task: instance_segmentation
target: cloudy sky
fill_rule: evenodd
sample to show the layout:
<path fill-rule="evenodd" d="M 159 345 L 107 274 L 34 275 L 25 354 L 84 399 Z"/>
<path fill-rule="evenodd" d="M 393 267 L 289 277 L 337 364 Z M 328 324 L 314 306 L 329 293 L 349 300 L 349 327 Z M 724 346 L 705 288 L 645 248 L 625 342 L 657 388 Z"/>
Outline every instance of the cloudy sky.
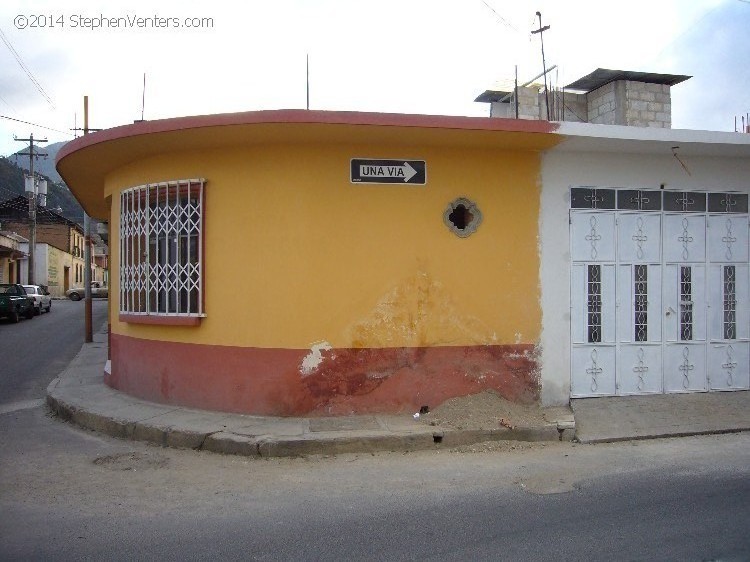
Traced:
<path fill-rule="evenodd" d="M 12 136 L 25 138 L 31 133 L 54 142 L 73 138 L 70 129 L 82 126 L 83 96 L 89 95 L 90 127 L 105 128 L 145 119 L 239 111 L 306 107 L 306 57 L 309 53 L 311 109 L 488 116 L 488 106 L 472 100 L 499 79 L 512 79 L 516 64 L 521 82 L 535 77 L 542 69 L 539 35 L 529 35 L 538 26 L 537 9 L 550 29 L 544 36 L 547 65 L 559 65 L 550 78 L 560 88 L 599 67 L 694 76 L 673 89 L 673 128 L 734 131 L 734 118 L 750 112 L 750 0 L 631 0 L 625 4 L 584 0 L 515 0 L 384 0 L 369 2 L 351 0 L 201 1 L 30 1 L 2 0 L 0 12 L 0 155 L 7 155 L 23 147 Z M 143 73 L 147 78 L 143 105 Z"/>

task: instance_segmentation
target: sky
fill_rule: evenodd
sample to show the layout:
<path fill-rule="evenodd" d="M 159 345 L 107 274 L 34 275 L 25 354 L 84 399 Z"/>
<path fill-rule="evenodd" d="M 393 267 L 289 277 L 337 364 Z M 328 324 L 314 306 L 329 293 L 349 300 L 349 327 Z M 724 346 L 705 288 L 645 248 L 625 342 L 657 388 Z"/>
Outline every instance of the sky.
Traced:
<path fill-rule="evenodd" d="M 734 131 L 736 118 L 750 113 L 750 0 L 631 0 L 627 3 L 580 0 L 380 0 L 376 2 L 351 0 L 171 1 L 2 0 L 0 12 L 0 155 L 9 155 L 25 146 L 13 138 L 46 138 L 50 143 L 74 139 L 73 128 L 83 126 L 83 96 L 89 96 L 89 127 L 108 128 L 139 120 L 244 111 L 307 107 L 306 73 L 309 61 L 310 109 L 476 116 L 489 116 L 489 105 L 472 101 L 499 80 L 512 80 L 517 66 L 520 83 L 542 73 L 540 37 L 529 32 L 539 27 L 538 10 L 549 29 L 543 36 L 547 67 L 558 66 L 548 77 L 559 88 L 599 68 L 691 75 L 691 79 L 672 88 L 673 128 Z"/>

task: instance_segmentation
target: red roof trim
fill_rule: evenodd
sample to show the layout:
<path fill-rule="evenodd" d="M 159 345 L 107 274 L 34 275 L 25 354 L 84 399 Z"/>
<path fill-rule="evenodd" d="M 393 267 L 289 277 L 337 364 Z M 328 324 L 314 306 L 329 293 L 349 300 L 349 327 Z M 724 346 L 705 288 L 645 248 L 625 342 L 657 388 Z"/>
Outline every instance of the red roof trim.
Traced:
<path fill-rule="evenodd" d="M 271 110 L 182 117 L 139 122 L 103 130 L 80 137 L 64 145 L 57 155 L 56 163 L 72 153 L 93 145 L 113 140 L 143 135 L 209 127 L 275 123 L 280 124 L 329 124 L 429 128 L 537 133 L 554 133 L 560 124 L 544 121 L 478 117 L 446 116 L 381 113 L 304 110 L 291 110 Z"/>

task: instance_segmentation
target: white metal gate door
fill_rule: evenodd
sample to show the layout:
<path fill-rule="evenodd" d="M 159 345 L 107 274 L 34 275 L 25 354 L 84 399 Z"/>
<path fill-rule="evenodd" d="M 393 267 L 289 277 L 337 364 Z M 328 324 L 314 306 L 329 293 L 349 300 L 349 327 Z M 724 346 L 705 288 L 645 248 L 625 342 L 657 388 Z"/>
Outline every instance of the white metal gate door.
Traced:
<path fill-rule="evenodd" d="M 617 215 L 617 339 L 618 343 L 616 392 L 623 395 L 662 392 L 662 381 L 661 242 L 661 215 L 657 213 L 636 213 L 624 212 Z M 627 198 L 619 206 L 639 206 L 639 197 L 623 190 L 617 198 Z"/>
<path fill-rule="evenodd" d="M 583 188 L 571 188 L 571 196 L 571 397 L 747 389 L 750 385 L 750 271 L 748 195 L 740 194 Z"/>
<path fill-rule="evenodd" d="M 694 204 L 694 212 L 666 213 L 663 218 L 664 228 L 663 244 L 664 254 L 664 340 L 664 392 L 692 392 L 707 390 L 706 363 L 706 314 L 707 310 L 706 293 L 706 223 L 704 194 L 702 203 Z"/>
<path fill-rule="evenodd" d="M 572 372 L 571 386 L 573 395 L 611 395 L 615 393 L 616 366 L 615 273 L 615 212 L 572 212 L 571 219 L 572 253 L 572 313 L 571 317 L 572 335 Z"/>
<path fill-rule="evenodd" d="M 750 347 L 750 318 L 748 306 L 749 281 L 748 264 L 748 218 L 746 214 L 732 214 L 732 209 L 743 202 L 736 196 L 725 194 L 709 194 L 709 211 L 726 211 L 722 214 L 708 214 L 708 269 L 709 309 L 708 328 L 710 341 L 708 351 L 708 367 L 709 389 L 714 390 L 727 390 L 746 389 L 750 380 L 750 366 L 748 362 Z M 744 208 L 738 209 L 747 212 L 746 199 Z"/>

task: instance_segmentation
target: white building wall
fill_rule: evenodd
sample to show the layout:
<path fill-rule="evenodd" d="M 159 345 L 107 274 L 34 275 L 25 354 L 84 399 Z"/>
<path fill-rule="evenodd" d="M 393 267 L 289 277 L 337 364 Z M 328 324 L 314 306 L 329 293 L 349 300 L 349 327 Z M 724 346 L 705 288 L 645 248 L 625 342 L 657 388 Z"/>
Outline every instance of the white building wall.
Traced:
<path fill-rule="evenodd" d="M 728 157 L 690 155 L 691 152 L 709 154 L 736 153 L 736 149 L 730 146 L 722 152 L 722 146 L 708 145 L 702 149 L 691 148 L 680 157 L 690 170 L 690 176 L 671 152 L 671 147 L 681 141 L 679 133 L 676 139 L 660 139 L 658 143 L 647 141 L 629 141 L 629 148 L 612 145 L 609 152 L 595 152 L 595 146 L 602 141 L 595 138 L 574 141 L 581 150 L 570 150 L 565 143 L 543 155 L 541 174 L 541 195 L 539 236 L 542 324 L 540 343 L 541 377 L 542 389 L 541 398 L 544 405 L 568 404 L 570 392 L 570 272 L 569 211 L 571 186 L 619 187 L 659 189 L 662 184 L 668 189 L 685 190 L 735 190 L 747 192 L 750 188 L 750 158 L 743 156 Z M 607 127 L 616 134 L 625 127 Z M 649 154 L 636 154 L 628 151 L 639 150 Z"/>
<path fill-rule="evenodd" d="M 49 246 L 45 243 L 38 243 L 35 245 L 34 266 L 34 282 L 38 285 L 48 285 Z M 20 278 L 22 284 L 28 284 L 28 258 L 24 258 L 18 262 L 20 264 Z M 28 253 L 29 243 L 20 243 L 19 248 L 24 252 Z"/>

